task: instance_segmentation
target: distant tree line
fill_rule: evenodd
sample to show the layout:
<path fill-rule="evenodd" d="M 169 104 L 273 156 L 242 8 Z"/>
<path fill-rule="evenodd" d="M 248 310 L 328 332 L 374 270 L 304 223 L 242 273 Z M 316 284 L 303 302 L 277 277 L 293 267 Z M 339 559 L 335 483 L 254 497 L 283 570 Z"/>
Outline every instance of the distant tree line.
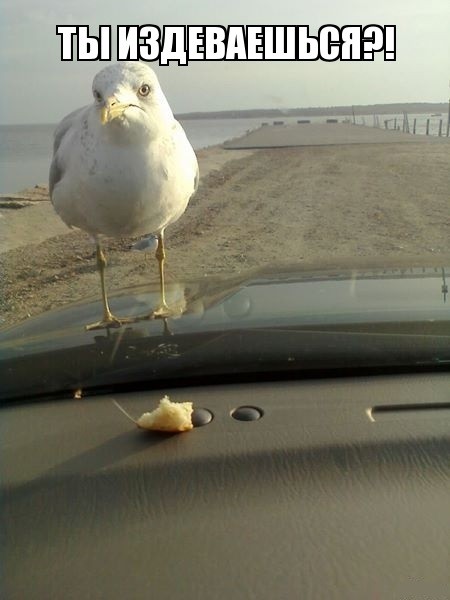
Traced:
<path fill-rule="evenodd" d="M 352 116 L 352 107 L 356 114 L 394 114 L 406 112 L 411 114 L 418 113 L 446 113 L 449 106 L 445 103 L 433 103 L 417 102 L 415 103 L 398 103 L 345 106 L 316 107 L 281 109 L 262 109 L 230 110 L 206 112 L 192 112 L 175 115 L 177 119 L 185 120 L 194 119 L 215 119 L 238 118 L 261 118 L 282 117 L 293 116 L 291 117 L 314 116 Z"/>

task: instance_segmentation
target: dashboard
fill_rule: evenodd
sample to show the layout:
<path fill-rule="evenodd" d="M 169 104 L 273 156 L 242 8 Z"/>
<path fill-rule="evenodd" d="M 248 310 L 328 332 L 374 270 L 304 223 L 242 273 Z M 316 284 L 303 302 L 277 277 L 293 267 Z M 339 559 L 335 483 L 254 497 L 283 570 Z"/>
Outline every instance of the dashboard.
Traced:
<path fill-rule="evenodd" d="M 31 403 L 4 404 L 1 410 L 3 597 L 11 599 L 160 599 L 390 598 L 445 599 L 449 591 L 450 403 L 450 373 L 430 373 L 214 385 L 123 393 Z M 166 435 L 138 430 L 112 403 L 117 400 L 134 418 L 154 408 L 166 392 L 173 401 L 194 402 L 196 427 L 189 433 Z"/>

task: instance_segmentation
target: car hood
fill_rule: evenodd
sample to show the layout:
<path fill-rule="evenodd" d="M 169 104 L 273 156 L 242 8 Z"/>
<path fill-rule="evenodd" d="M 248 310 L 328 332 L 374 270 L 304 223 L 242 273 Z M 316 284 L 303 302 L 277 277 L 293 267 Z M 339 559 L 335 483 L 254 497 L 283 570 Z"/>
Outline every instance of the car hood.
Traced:
<path fill-rule="evenodd" d="M 145 320 L 113 330 L 85 331 L 84 326 L 100 318 L 101 306 L 98 300 L 78 303 L 34 317 L 20 324 L 0 331 L 0 366 L 3 382 L 0 397 L 5 398 L 64 392 L 80 388 L 104 386 L 132 381 L 165 380 L 193 374 L 226 372 L 233 363 L 233 372 L 248 370 L 250 364 L 255 368 L 279 365 L 275 352 L 281 350 L 283 364 L 301 359 L 305 368 L 322 355 L 330 356 L 330 347 L 335 349 L 334 367 L 353 356 L 361 360 L 364 348 L 382 338 L 397 346 L 407 339 L 404 356 L 414 347 L 414 362 L 447 364 L 450 357 L 450 301 L 447 282 L 450 277 L 450 266 L 428 268 L 312 271 L 293 269 L 259 272 L 232 279 L 204 279 L 199 281 L 168 284 L 168 303 L 174 311 L 174 317 L 166 320 Z M 143 315 L 158 303 L 158 289 L 137 287 L 120 291 L 110 298 L 113 312 L 119 316 Z M 260 360 L 261 345 L 264 341 L 273 346 L 274 352 Z M 372 364 L 396 364 L 396 359 L 384 348 L 388 355 L 384 361 L 370 359 Z M 343 346 L 352 342 L 353 353 L 350 357 Z M 283 350 L 289 346 L 292 357 Z M 211 372 L 211 360 L 217 361 Z M 322 367 L 330 366 L 324 358 Z"/>

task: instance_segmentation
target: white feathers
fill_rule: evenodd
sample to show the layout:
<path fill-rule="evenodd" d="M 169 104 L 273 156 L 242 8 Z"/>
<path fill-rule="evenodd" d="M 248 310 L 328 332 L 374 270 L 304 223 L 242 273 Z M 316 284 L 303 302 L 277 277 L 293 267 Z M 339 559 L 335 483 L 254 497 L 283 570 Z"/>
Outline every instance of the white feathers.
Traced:
<path fill-rule="evenodd" d="M 119 63 L 107 67 L 98 73 L 93 81 L 94 99 L 92 104 L 71 114 L 62 121 L 55 133 L 54 155 L 50 173 L 51 196 L 56 211 L 67 225 L 78 227 L 95 236 L 101 234 L 111 236 L 138 235 L 161 232 L 182 215 L 194 191 L 198 177 L 198 167 L 195 154 L 182 128 L 174 118 L 154 72 L 147 65 L 139 63 Z"/>
<path fill-rule="evenodd" d="M 158 245 L 158 241 L 157 236 L 153 235 L 149 235 L 136 242 L 131 246 L 131 250 L 138 251 L 150 252 L 154 253 L 156 250 Z"/>

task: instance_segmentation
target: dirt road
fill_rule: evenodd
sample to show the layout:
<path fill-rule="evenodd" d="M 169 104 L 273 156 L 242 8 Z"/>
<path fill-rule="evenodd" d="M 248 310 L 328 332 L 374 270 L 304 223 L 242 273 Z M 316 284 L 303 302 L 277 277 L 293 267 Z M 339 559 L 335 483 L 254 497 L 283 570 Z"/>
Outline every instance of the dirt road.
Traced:
<path fill-rule="evenodd" d="M 217 157 L 225 151 L 204 150 L 203 159 L 214 165 L 202 177 L 199 190 L 183 217 L 166 232 L 169 278 L 179 280 L 201 278 L 208 274 L 231 274 L 270 264 L 293 263 L 323 265 L 336 259 L 344 266 L 358 260 L 371 260 L 381 265 L 386 261 L 411 258 L 411 262 L 450 263 L 450 144 L 408 144 L 282 148 L 230 155 L 233 159 Z M 74 231 L 64 233 L 57 231 L 57 235 L 22 246 L 2 253 L 0 259 L 3 284 L 0 312 L 2 325 L 11 324 L 46 310 L 83 298 L 99 297 L 100 291 L 92 244 L 85 233 Z M 106 240 L 108 260 L 107 285 L 110 290 L 157 280 L 157 264 L 152 255 L 129 250 L 132 239 Z M 15 235 L 21 237 L 30 225 L 27 216 L 28 207 L 18 211 Z"/>

